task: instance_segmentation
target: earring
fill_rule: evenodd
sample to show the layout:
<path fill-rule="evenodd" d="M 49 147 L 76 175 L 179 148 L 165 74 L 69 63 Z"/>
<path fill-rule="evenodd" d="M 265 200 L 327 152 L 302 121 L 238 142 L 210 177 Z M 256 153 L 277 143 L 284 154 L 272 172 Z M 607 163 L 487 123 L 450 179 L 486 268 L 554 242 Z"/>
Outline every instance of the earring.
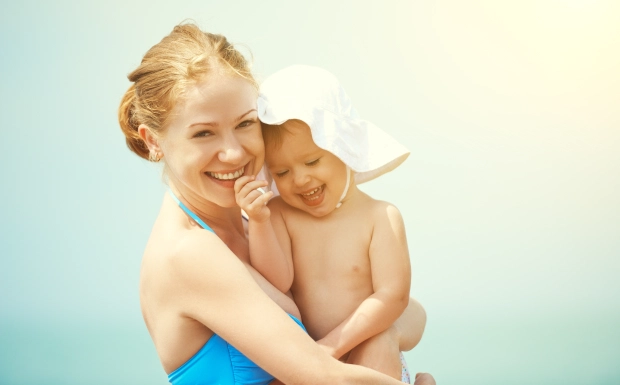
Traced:
<path fill-rule="evenodd" d="M 162 154 L 161 156 L 159 152 L 150 152 L 149 155 L 149 161 L 155 162 L 159 162 L 163 156 Z"/>

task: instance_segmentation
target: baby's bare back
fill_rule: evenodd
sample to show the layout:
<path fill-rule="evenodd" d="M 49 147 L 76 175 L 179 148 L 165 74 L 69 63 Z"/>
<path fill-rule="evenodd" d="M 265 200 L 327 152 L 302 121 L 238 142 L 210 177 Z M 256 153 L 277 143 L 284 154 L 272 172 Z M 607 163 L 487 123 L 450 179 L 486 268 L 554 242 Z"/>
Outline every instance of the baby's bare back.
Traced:
<path fill-rule="evenodd" d="M 376 202 L 364 194 L 364 198 L 354 206 L 344 205 L 325 217 L 316 218 L 298 210 L 289 211 L 284 216 L 291 240 L 294 269 L 294 281 L 291 290 L 302 315 L 304 324 L 312 337 L 317 340 L 323 337 L 338 325 L 358 307 L 361 302 L 373 294 L 373 290 L 369 250 L 373 230 L 372 205 Z"/>

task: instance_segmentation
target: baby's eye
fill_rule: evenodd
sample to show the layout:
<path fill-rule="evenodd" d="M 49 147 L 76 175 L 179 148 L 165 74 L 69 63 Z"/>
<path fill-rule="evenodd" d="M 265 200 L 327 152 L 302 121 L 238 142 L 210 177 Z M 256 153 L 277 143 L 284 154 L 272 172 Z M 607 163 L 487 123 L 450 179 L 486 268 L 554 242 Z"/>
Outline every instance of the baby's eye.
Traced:
<path fill-rule="evenodd" d="M 313 166 L 319 163 L 320 158 L 318 158 L 316 159 L 305 163 L 306 166 Z"/>
<path fill-rule="evenodd" d="M 242 122 L 238 125 L 238 128 L 243 128 L 248 127 L 257 122 L 254 120 L 249 119 Z"/>
<path fill-rule="evenodd" d="M 284 176 L 288 173 L 288 170 L 283 170 L 285 171 L 276 172 L 275 175 L 279 178 L 283 177 Z"/>

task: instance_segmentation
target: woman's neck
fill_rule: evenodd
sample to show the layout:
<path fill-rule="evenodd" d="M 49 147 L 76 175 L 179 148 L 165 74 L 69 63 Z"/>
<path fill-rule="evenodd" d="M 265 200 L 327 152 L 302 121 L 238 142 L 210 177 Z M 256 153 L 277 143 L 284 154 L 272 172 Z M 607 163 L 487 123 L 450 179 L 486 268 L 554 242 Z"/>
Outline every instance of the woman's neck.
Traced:
<path fill-rule="evenodd" d="M 219 235 L 223 239 L 238 234 L 245 238 L 245 233 L 243 221 L 241 214 L 241 210 L 238 206 L 228 207 L 224 207 L 220 206 L 215 203 L 184 189 L 179 189 L 174 183 L 170 182 L 169 187 L 174 194 L 184 205 L 201 219 Z"/>

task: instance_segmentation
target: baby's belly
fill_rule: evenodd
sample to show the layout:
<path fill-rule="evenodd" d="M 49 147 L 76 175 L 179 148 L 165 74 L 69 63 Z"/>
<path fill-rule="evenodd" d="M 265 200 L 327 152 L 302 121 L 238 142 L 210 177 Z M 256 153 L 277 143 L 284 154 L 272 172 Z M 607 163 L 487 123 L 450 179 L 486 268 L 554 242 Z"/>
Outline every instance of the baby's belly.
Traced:
<path fill-rule="evenodd" d="M 367 298 L 373 293 L 372 288 L 370 284 L 352 284 L 349 282 L 323 282 L 315 281 L 305 285 L 301 282 L 297 282 L 293 285 L 292 290 L 295 301 L 301 313 L 302 320 L 312 338 L 316 340 L 322 338 L 342 322 Z"/>

